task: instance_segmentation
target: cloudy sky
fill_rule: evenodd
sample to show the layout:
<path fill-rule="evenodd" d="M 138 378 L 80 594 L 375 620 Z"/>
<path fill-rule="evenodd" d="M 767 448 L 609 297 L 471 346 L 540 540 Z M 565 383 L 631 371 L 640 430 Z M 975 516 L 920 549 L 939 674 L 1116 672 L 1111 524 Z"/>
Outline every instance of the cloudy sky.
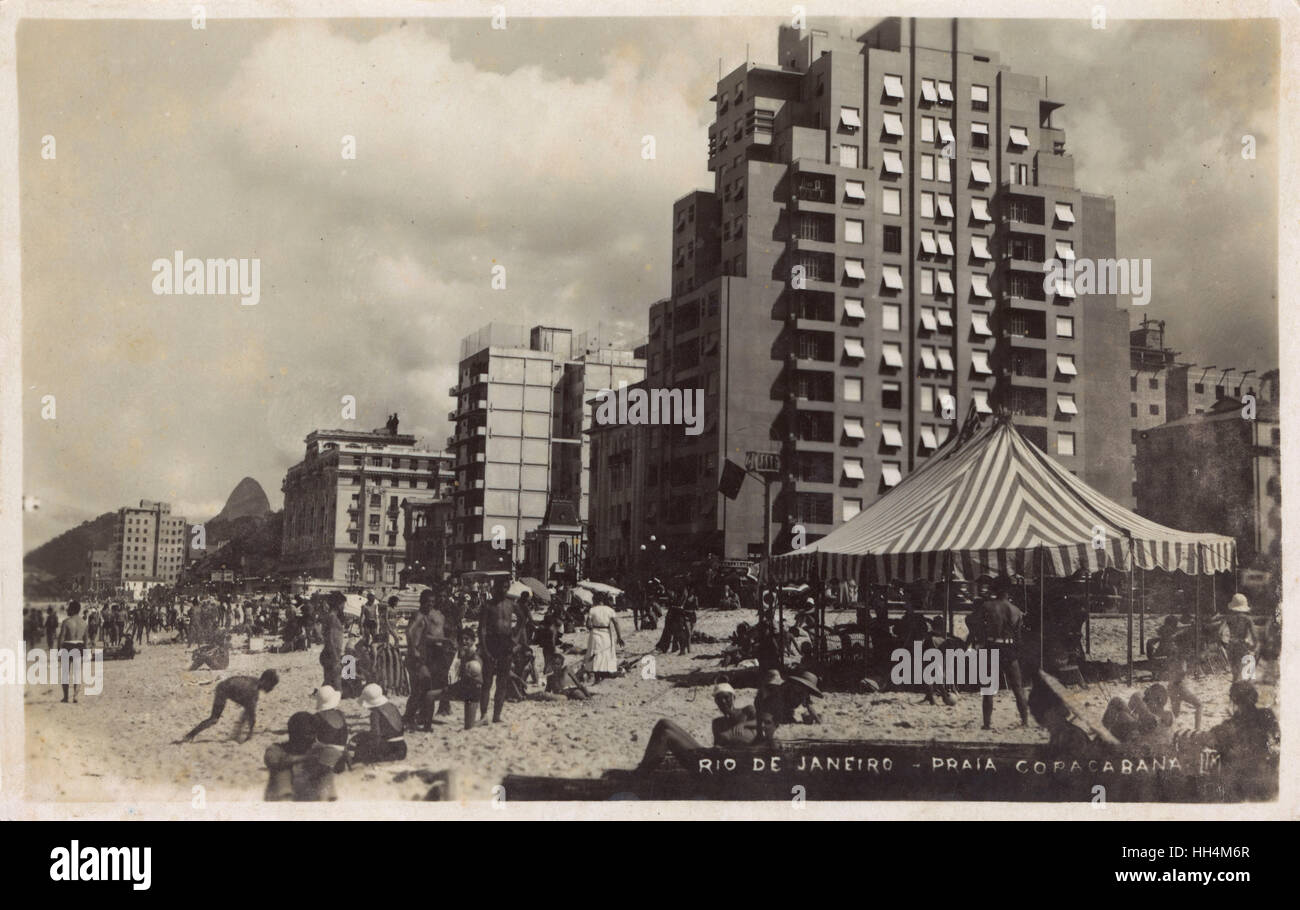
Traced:
<path fill-rule="evenodd" d="M 184 21 L 25 21 L 18 30 L 23 288 L 24 492 L 42 501 L 23 526 L 28 549 L 87 518 L 141 498 L 168 499 L 193 521 L 211 517 L 243 475 L 256 477 L 279 508 L 281 479 L 313 427 L 342 425 L 339 399 L 354 394 L 361 428 L 379 426 L 396 409 L 406 430 L 442 447 L 460 337 L 491 320 L 593 327 L 599 319 L 631 334 L 645 333 L 645 306 L 668 292 L 671 201 L 694 188 L 713 185 L 704 160 L 714 80 L 745 60 L 774 61 L 778 19 L 512 20 L 503 32 L 480 20 L 212 21 L 200 32 Z M 1048 76 L 1084 189 L 1116 196 L 1121 256 L 1153 259 L 1156 286 L 1148 315 L 1170 320 L 1171 345 L 1199 363 L 1276 366 L 1276 179 L 1278 32 L 1268 21 L 1109 23 L 972 20 L 977 45 L 997 50 L 1014 69 Z M 262 301 L 246 308 L 233 297 L 153 296 L 151 263 L 178 250 L 197 257 L 259 257 Z M 41 420 L 41 396 L 56 395 L 57 419 Z M 490 287 L 494 264 L 506 265 L 506 290 Z M 41 159 L 41 136 L 55 137 L 57 158 Z M 1256 137 L 1256 160 L 1239 155 L 1245 133 Z M 655 160 L 640 157 L 645 134 L 656 137 Z M 341 157 L 343 136 L 355 136 L 356 160 Z"/>

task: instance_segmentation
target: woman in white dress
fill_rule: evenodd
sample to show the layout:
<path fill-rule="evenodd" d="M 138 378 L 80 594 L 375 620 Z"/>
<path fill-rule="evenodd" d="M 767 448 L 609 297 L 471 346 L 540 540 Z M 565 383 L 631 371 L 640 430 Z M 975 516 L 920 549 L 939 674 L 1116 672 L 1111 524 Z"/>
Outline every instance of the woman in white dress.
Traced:
<path fill-rule="evenodd" d="M 618 648 L 624 645 L 613 607 L 606 604 L 596 604 L 589 609 L 586 616 L 586 622 L 589 633 L 587 652 L 584 659 L 583 668 L 593 673 L 596 681 L 618 675 Z"/>

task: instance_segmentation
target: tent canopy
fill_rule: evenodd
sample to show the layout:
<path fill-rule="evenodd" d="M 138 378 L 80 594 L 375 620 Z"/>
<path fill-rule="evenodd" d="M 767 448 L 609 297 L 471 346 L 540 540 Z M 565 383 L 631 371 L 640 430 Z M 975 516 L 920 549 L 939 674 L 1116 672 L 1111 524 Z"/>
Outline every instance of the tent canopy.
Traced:
<path fill-rule="evenodd" d="M 825 537 L 796 552 L 772 558 L 772 575 L 778 579 L 802 579 L 816 571 L 821 578 L 859 578 L 869 582 L 943 580 L 950 564 L 954 578 L 972 580 L 982 575 L 1037 575 L 1041 564 L 1046 575 L 1067 576 L 1082 568 L 1093 571 L 1109 567 L 1128 572 L 1133 567 L 1206 574 L 1234 569 L 1235 540 L 1218 534 L 1181 532 L 1145 519 L 1093 490 L 1023 437 L 1004 414 L 969 433 L 956 434 L 935 455 L 885 495 Z"/>

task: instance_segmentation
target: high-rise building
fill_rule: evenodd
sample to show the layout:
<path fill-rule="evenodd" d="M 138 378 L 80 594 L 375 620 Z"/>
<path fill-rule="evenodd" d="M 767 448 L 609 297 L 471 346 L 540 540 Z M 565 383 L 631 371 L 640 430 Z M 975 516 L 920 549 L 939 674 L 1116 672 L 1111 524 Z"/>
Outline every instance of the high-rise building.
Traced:
<path fill-rule="evenodd" d="M 1129 494 L 1124 395 L 1127 319 L 1113 295 L 1079 298 L 1068 276 L 1047 284 L 1046 267 L 1115 256 L 1114 202 L 1077 189 L 1056 102 L 1041 77 L 1012 72 L 994 53 L 973 48 L 961 21 L 891 19 L 859 36 L 781 27 L 778 66 L 745 63 L 718 81 L 707 156 L 715 188 L 691 193 L 674 203 L 672 296 L 650 307 L 647 386 L 705 389 L 705 431 L 690 437 L 679 427 L 651 428 L 646 463 L 660 468 L 646 492 L 645 519 L 679 556 L 709 552 L 728 558 L 760 555 L 768 531 L 776 553 L 823 535 L 895 485 L 934 452 L 969 413 L 1004 407 L 1029 439 L 1110 496 Z M 747 482 L 734 502 L 716 493 L 722 458 L 742 461 L 749 451 L 783 456 L 766 521 L 761 484 Z"/>
<path fill-rule="evenodd" d="M 612 389 L 644 379 L 644 360 L 599 334 L 576 335 L 570 329 L 493 323 L 462 340 L 458 384 L 450 389 L 458 408 L 447 415 L 456 428 L 447 445 L 454 453 L 458 480 L 451 561 L 453 571 L 501 569 L 523 558 L 525 537 L 543 522 L 550 497 L 573 502 L 584 525 L 589 505 L 590 448 L 586 433 L 592 418 L 587 404 L 603 389 Z"/>
<path fill-rule="evenodd" d="M 589 431 L 590 447 L 589 567 L 592 574 L 620 575 L 625 571 L 642 567 L 645 563 L 643 556 L 656 541 L 650 541 L 645 529 L 644 503 L 646 486 L 657 486 L 659 465 L 647 463 L 648 427 L 637 424 L 593 422 Z M 629 392 L 645 388 L 645 382 L 629 385 Z"/>
<path fill-rule="evenodd" d="M 184 517 L 171 514 L 170 503 L 141 500 L 138 507 L 124 507 L 118 510 L 114 531 L 109 573 L 115 586 L 125 587 L 138 595 L 148 588 L 160 584 L 175 584 L 183 568 L 187 542 L 187 525 Z"/>
<path fill-rule="evenodd" d="M 304 460 L 289 469 L 283 482 L 284 502 L 281 572 L 293 576 L 345 585 L 396 585 L 406 564 L 406 529 L 401 510 L 403 502 L 424 503 L 450 498 L 453 479 L 449 458 L 440 452 L 418 448 L 415 436 L 398 434 L 395 416 L 386 428 L 367 432 L 341 429 L 315 430 L 306 437 Z"/>
<path fill-rule="evenodd" d="M 1203 365 L 1179 360 L 1180 353 L 1166 346 L 1165 320 L 1155 321 L 1144 317 L 1137 328 L 1130 331 L 1130 440 L 1129 449 L 1132 496 L 1139 502 L 1137 460 L 1139 440 L 1143 432 L 1166 423 L 1208 414 L 1226 399 L 1241 401 L 1244 396 L 1255 396 L 1257 403 L 1277 404 L 1277 369 L 1260 373 L 1257 369 Z"/>

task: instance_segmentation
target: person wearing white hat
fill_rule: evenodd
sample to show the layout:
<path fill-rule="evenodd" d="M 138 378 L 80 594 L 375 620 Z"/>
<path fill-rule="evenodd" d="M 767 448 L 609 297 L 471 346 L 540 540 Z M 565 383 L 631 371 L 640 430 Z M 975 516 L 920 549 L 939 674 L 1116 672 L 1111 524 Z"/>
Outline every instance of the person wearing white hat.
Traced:
<path fill-rule="evenodd" d="M 1253 659 L 1258 643 L 1250 613 L 1250 608 L 1247 598 L 1239 592 L 1233 595 L 1227 606 L 1227 612 L 1220 626 L 1220 646 L 1232 672 L 1232 678 L 1234 682 L 1242 679 L 1243 667 L 1247 661 Z"/>
<path fill-rule="evenodd" d="M 714 747 L 742 749 L 755 749 L 772 746 L 775 722 L 770 710 L 758 712 L 751 705 L 737 710 L 734 705 L 735 690 L 728 682 L 720 681 L 714 688 L 714 699 L 723 715 L 713 721 Z M 664 718 L 658 721 L 652 731 L 642 760 L 635 770 L 635 774 L 646 774 L 658 768 L 666 756 L 672 754 L 683 766 L 690 767 L 703 748 L 687 731 L 674 721 Z M 761 712 L 767 719 L 769 735 L 762 735 L 757 717 Z"/>
<path fill-rule="evenodd" d="M 338 707 L 341 700 L 341 693 L 331 686 L 325 685 L 314 691 L 316 711 L 314 718 L 316 726 L 316 739 L 323 744 L 346 747 L 349 739 L 347 723 L 344 715 Z"/>
<path fill-rule="evenodd" d="M 401 712 L 386 698 L 380 685 L 376 683 L 369 683 L 362 689 L 360 700 L 363 707 L 369 709 L 370 730 L 358 732 L 354 739 L 353 761 L 371 763 L 404 759 L 407 754 L 407 746 L 404 737 L 404 724 Z"/>

